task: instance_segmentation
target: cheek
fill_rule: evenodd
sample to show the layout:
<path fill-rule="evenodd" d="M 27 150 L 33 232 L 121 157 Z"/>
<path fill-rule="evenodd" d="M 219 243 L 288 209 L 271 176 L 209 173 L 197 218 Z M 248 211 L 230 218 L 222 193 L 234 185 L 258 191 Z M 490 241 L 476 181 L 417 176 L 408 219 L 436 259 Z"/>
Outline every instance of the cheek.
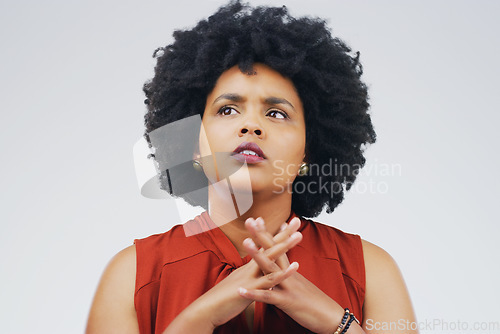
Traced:
<path fill-rule="evenodd" d="M 223 124 L 215 124 L 208 122 L 206 123 L 202 123 L 202 128 L 201 126 L 199 145 L 200 143 L 200 152 L 202 149 L 208 154 L 213 154 L 220 151 L 220 144 L 225 142 L 226 135 L 228 130 L 228 126 L 223 126 Z"/>
<path fill-rule="evenodd" d="M 297 176 L 300 165 L 303 163 L 305 151 L 305 139 L 303 133 L 298 132 L 294 132 L 289 134 L 280 136 L 280 145 L 276 149 L 276 159 L 273 163 L 274 175 L 287 179 L 290 183 Z"/>
<path fill-rule="evenodd" d="M 236 164 L 231 160 L 229 152 L 224 152 L 219 145 L 225 141 L 221 139 L 224 138 L 224 129 L 220 127 L 218 128 L 209 123 L 203 123 L 200 129 L 199 144 L 199 150 L 203 167 L 203 171 L 212 184 L 216 183 L 230 175 L 231 175 L 235 172 L 234 168 Z"/>
<path fill-rule="evenodd" d="M 291 160 L 290 162 L 298 162 L 302 163 L 304 157 L 305 151 L 305 133 L 302 131 L 295 131 L 283 135 L 281 139 L 282 145 L 280 145 L 282 149 L 284 154 Z"/>

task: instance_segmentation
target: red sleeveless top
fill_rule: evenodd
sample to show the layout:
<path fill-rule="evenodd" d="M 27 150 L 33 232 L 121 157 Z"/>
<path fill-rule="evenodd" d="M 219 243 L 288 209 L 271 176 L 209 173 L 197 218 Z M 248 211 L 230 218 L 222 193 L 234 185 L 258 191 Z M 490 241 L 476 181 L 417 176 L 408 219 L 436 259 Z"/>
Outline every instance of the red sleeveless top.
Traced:
<path fill-rule="evenodd" d="M 177 225 L 167 232 L 136 240 L 137 264 L 136 282 L 134 302 L 141 334 L 162 333 L 181 311 L 237 268 L 251 261 L 250 254 L 242 259 L 237 250 L 228 238 L 213 222 L 206 211 L 183 225 Z M 343 307 L 350 309 L 361 322 L 363 317 L 362 308 L 365 292 L 365 272 L 361 238 L 357 235 L 346 233 L 324 224 L 301 218 L 301 225 L 299 229 L 304 239 L 287 253 L 290 263 L 296 261 L 300 264 L 298 272 L 309 280 Z M 253 326 L 253 333 L 311 333 L 274 305 L 256 302 Z M 244 311 L 237 316 L 223 325 L 216 328 L 214 333 L 223 334 L 250 334 Z M 293 212 L 288 221 L 297 216 Z"/>

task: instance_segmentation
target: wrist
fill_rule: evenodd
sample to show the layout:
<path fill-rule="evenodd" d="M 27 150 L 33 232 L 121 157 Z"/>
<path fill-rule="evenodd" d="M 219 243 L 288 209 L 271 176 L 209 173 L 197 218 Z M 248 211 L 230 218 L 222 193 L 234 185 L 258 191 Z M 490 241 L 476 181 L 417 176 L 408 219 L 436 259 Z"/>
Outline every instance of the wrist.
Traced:
<path fill-rule="evenodd" d="M 346 334 L 347 332 L 351 327 L 351 325 L 357 324 L 360 325 L 359 321 L 351 311 L 347 308 L 344 308 L 344 313 L 336 329 L 333 333 L 334 334 Z M 358 333 L 358 331 L 355 332 Z"/>
<path fill-rule="evenodd" d="M 207 308 L 205 304 L 199 300 L 195 300 L 192 304 L 188 306 L 187 311 L 185 316 L 187 320 L 192 323 L 196 323 L 199 324 L 199 328 L 207 328 L 211 330 L 210 333 L 217 327 L 214 323 L 212 316 L 213 312 Z"/>
<path fill-rule="evenodd" d="M 323 322 L 325 325 L 323 330 L 318 334 L 334 334 L 337 330 L 342 320 L 345 313 L 344 309 L 337 303 L 334 301 L 335 305 L 333 307 L 325 308 L 326 313 L 324 316 L 325 321 Z"/>
<path fill-rule="evenodd" d="M 163 334 L 192 333 L 213 333 L 215 327 L 210 318 L 207 314 L 207 312 L 202 309 L 201 305 L 195 301 L 183 310 L 170 324 L 167 329 Z"/>

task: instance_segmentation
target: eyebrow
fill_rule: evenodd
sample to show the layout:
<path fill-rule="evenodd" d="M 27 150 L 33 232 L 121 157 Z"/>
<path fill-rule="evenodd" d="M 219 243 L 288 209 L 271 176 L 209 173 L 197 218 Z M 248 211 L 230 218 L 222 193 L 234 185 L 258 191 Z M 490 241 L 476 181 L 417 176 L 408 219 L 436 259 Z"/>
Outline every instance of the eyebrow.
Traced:
<path fill-rule="evenodd" d="M 228 94 L 223 94 L 216 98 L 213 103 L 214 104 L 221 100 L 227 100 L 235 102 L 241 102 L 245 101 L 245 98 L 239 94 L 227 93 Z M 293 105 L 287 100 L 283 98 L 273 97 L 268 97 L 264 99 L 265 104 L 274 105 L 284 104 L 290 106 L 295 112 L 295 109 Z"/>
<path fill-rule="evenodd" d="M 287 100 L 283 98 L 273 97 L 269 97 L 264 100 L 264 102 L 267 104 L 273 105 L 284 104 L 290 106 L 295 112 L 295 109 L 293 105 Z"/>
<path fill-rule="evenodd" d="M 223 94 L 216 98 L 213 103 L 214 104 L 221 100 L 229 100 L 235 102 L 240 102 L 244 101 L 244 99 L 241 95 L 228 93 L 229 94 Z"/>

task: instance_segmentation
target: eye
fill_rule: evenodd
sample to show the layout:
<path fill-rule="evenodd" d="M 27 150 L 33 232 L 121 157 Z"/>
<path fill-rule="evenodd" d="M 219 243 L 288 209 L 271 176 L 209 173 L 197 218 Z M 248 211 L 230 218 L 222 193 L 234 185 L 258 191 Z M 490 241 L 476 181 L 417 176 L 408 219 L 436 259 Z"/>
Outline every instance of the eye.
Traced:
<path fill-rule="evenodd" d="M 279 119 L 287 119 L 288 117 L 289 116 L 285 113 L 281 111 L 276 110 L 272 110 L 268 112 L 267 116 L 268 116 Z"/>
<path fill-rule="evenodd" d="M 232 115 L 238 113 L 238 112 L 235 108 L 227 106 L 224 106 L 216 113 L 220 115 L 227 116 Z"/>

